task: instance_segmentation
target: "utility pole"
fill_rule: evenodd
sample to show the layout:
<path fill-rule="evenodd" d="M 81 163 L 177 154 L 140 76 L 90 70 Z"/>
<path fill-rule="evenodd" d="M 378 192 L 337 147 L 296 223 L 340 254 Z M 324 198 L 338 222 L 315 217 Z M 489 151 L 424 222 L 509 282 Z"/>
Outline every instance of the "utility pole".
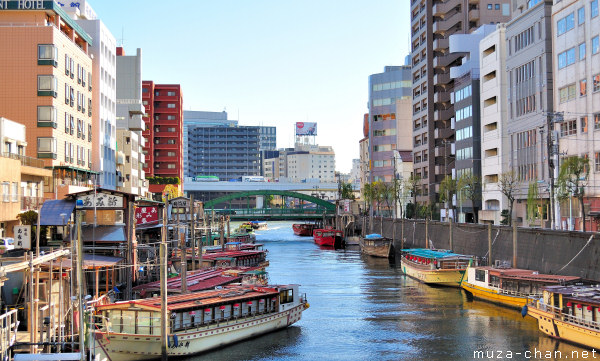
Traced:
<path fill-rule="evenodd" d="M 168 359 L 167 352 L 167 335 L 168 331 L 167 302 L 167 247 L 166 239 L 167 227 L 167 207 L 165 201 L 165 206 L 163 210 L 163 223 L 161 235 L 160 252 L 160 271 L 161 317 L 161 359 L 164 361 Z"/>
<path fill-rule="evenodd" d="M 551 229 L 557 229 L 557 216 L 559 215 L 558 211 L 557 202 L 555 198 L 555 184 L 554 179 L 558 177 L 557 171 L 558 173 L 557 163 L 555 159 L 558 155 L 558 149 L 555 149 L 553 133 L 554 129 L 553 124 L 555 122 L 563 122 L 563 112 L 548 112 L 546 117 L 547 123 L 547 156 L 549 177 L 550 189 L 550 199 L 549 201 L 551 209 L 550 211 L 551 215 Z"/>
<path fill-rule="evenodd" d="M 190 236 L 190 240 L 192 251 L 192 270 L 196 270 L 196 248 L 195 241 L 196 243 L 195 232 L 196 227 L 195 224 L 195 218 L 194 197 L 192 193 L 190 196 L 190 229 L 191 227 Z"/>
<path fill-rule="evenodd" d="M 85 331 L 84 314 L 84 301 L 83 303 L 84 284 L 85 280 L 83 276 L 83 250 L 81 236 L 81 211 L 76 211 L 77 221 L 77 280 L 78 296 L 79 318 L 79 347 L 81 355 L 81 361 L 85 360 L 85 345 L 84 343 L 85 339 L 84 335 Z"/>

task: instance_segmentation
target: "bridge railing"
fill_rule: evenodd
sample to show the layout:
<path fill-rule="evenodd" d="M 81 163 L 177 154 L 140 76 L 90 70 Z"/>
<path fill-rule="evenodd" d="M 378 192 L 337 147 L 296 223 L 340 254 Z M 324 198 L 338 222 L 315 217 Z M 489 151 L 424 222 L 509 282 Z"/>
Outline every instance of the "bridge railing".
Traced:
<path fill-rule="evenodd" d="M 308 215 L 312 214 L 317 215 L 321 215 L 324 213 L 329 214 L 334 213 L 323 209 L 301 209 L 279 208 L 269 208 L 255 209 L 249 208 L 251 209 L 229 209 L 225 210 L 221 209 L 216 209 L 214 210 L 216 214 L 239 215 L 292 215 Z M 212 209 L 206 209 L 205 212 L 210 213 L 212 212 Z"/>

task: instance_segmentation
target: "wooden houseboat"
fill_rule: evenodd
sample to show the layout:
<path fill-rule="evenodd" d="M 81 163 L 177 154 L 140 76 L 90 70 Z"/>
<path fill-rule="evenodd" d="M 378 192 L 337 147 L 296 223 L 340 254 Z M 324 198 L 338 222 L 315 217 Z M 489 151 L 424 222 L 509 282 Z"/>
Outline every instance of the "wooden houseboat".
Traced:
<path fill-rule="evenodd" d="M 220 289 L 168 296 L 167 303 L 167 311 L 170 317 L 167 327 L 168 343 L 167 353 L 169 357 L 184 357 L 220 347 L 286 327 L 300 320 L 302 313 L 308 306 L 306 296 L 299 293 L 298 285 L 256 286 L 231 285 Z M 155 359 L 161 357 L 160 298 L 149 298 L 138 300 L 126 301 L 100 306 L 95 309 L 101 321 L 94 330 L 94 351 L 97 356 L 115 361 Z"/>
<path fill-rule="evenodd" d="M 389 258 L 391 254 L 393 246 L 392 244 L 392 240 L 384 237 L 378 234 L 370 234 L 360 238 L 360 248 L 361 252 L 370 256 L 376 257 Z"/>
<path fill-rule="evenodd" d="M 468 267 L 466 276 L 463 280 L 461 286 L 467 293 L 475 298 L 506 306 L 513 307 L 520 309 L 526 304 L 528 298 L 537 298 L 541 297 L 543 287 L 553 285 L 560 285 L 571 284 L 581 281 L 581 277 L 543 274 L 540 274 L 536 271 L 512 268 L 497 268 L 486 266 L 479 267 Z"/>
<path fill-rule="evenodd" d="M 475 260 L 475 256 L 456 254 L 448 250 L 414 249 L 407 249 L 402 250 L 401 263 L 401 270 L 408 276 L 427 284 L 455 287 L 460 287 L 465 272 L 470 263 Z"/>
<path fill-rule="evenodd" d="M 600 349 L 600 285 L 591 286 L 581 285 L 571 285 L 569 286 L 549 286 L 544 288 L 542 297 L 538 299 L 532 299 L 523 309 L 523 313 L 538 319 L 539 330 L 549 336 L 595 349 Z"/>

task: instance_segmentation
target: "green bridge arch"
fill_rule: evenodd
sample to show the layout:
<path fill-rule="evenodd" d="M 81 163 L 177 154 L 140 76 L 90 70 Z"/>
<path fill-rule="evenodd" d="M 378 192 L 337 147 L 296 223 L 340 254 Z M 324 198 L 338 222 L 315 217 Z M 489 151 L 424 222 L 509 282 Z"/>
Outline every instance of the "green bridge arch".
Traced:
<path fill-rule="evenodd" d="M 252 191 L 235 192 L 218 198 L 213 199 L 204 203 L 204 208 L 209 209 L 214 208 L 215 205 L 234 199 L 252 196 L 260 196 L 277 195 L 295 198 L 307 201 L 315 204 L 331 212 L 335 212 L 335 204 L 334 204 L 322 199 L 305 194 L 291 191 L 271 190 L 256 190 Z"/>

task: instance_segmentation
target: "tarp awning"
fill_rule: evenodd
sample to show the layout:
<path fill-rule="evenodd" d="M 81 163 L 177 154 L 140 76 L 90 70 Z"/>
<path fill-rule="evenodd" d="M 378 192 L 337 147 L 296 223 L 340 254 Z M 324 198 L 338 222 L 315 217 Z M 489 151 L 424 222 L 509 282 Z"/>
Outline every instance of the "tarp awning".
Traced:
<path fill-rule="evenodd" d="M 85 242 L 108 242 L 117 243 L 126 242 L 125 227 L 123 226 L 82 226 L 82 240 Z"/>
<path fill-rule="evenodd" d="M 75 207 L 75 202 L 67 200 L 48 200 L 44 202 L 40 211 L 40 226 L 63 226 L 67 224 Z M 64 213 L 64 217 L 60 215 Z"/>

